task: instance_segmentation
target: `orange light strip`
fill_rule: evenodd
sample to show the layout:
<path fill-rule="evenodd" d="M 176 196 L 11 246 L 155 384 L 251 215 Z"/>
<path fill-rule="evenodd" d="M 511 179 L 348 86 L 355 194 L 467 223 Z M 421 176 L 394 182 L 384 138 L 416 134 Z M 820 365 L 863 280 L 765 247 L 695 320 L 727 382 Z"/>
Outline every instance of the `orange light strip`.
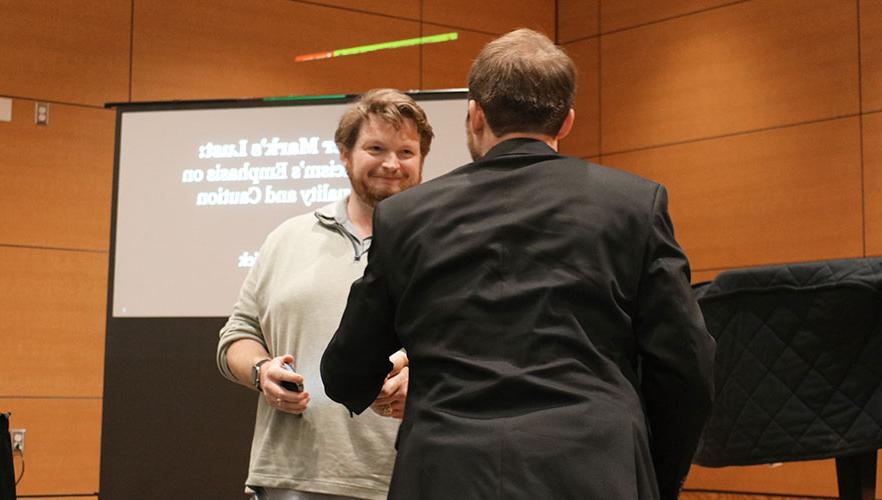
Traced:
<path fill-rule="evenodd" d="M 295 62 L 303 62 L 324 59 L 333 57 L 333 52 L 329 51 L 321 52 L 301 55 L 295 57 Z"/>
<path fill-rule="evenodd" d="M 301 62 L 317 60 L 343 56 L 361 54 L 374 51 L 392 49 L 420 45 L 453 41 L 458 39 L 458 32 L 451 32 L 442 34 L 399 40 L 335 50 L 331 51 L 300 55 L 295 57 L 295 62 Z"/>

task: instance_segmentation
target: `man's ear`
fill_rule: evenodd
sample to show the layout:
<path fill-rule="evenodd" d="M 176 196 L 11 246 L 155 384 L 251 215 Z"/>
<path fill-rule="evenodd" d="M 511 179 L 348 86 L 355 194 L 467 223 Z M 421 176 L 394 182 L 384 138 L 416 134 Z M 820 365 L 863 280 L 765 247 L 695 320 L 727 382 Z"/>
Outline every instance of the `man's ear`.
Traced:
<path fill-rule="evenodd" d="M 571 131 L 574 123 L 575 117 L 575 111 L 571 108 L 569 111 L 556 136 L 555 139 L 559 141 L 568 135 Z"/>
<path fill-rule="evenodd" d="M 470 131 L 476 136 L 481 137 L 486 126 L 485 116 L 482 108 L 475 100 L 471 99 L 468 102 L 468 126 Z"/>
<path fill-rule="evenodd" d="M 344 166 L 347 172 L 349 172 L 350 168 L 350 166 L 349 151 L 343 150 L 341 148 L 340 153 L 340 159 Z"/>

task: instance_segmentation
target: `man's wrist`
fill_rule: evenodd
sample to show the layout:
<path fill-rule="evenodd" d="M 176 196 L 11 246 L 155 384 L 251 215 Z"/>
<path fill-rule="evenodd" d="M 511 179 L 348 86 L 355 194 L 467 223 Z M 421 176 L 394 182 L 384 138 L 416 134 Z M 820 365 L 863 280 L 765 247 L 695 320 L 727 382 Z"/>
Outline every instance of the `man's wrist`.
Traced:
<path fill-rule="evenodd" d="M 271 360 L 270 358 L 263 358 L 252 365 L 251 376 L 252 374 L 251 384 L 260 392 L 262 392 L 261 381 L 261 370 L 263 365 Z"/>

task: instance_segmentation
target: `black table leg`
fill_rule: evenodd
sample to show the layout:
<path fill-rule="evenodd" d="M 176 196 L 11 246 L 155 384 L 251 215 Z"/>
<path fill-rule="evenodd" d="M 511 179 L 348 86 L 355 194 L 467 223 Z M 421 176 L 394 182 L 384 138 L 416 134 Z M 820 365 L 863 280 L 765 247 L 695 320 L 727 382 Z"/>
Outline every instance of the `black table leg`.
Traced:
<path fill-rule="evenodd" d="M 877 453 L 875 449 L 861 454 L 836 457 L 836 466 L 840 500 L 873 500 L 875 492 Z"/>

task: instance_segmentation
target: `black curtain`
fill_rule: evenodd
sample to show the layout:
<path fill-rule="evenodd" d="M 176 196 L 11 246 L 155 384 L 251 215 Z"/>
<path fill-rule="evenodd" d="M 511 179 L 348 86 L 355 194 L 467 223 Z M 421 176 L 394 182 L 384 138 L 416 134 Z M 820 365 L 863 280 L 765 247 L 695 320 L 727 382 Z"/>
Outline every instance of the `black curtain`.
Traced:
<path fill-rule="evenodd" d="M 0 500 L 15 500 L 16 496 L 12 448 L 9 431 L 9 413 L 0 413 Z"/>

